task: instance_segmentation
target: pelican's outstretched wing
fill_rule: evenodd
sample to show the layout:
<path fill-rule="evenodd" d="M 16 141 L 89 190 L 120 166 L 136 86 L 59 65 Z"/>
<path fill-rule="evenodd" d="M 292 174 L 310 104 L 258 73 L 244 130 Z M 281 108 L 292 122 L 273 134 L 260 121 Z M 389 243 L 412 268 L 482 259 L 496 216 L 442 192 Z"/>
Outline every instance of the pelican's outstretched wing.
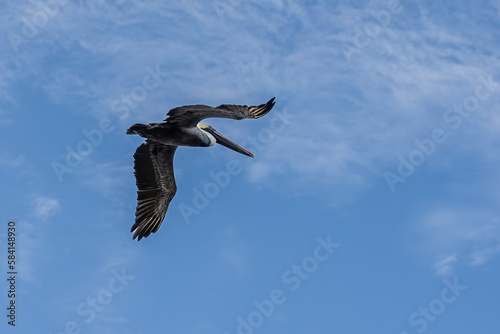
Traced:
<path fill-rule="evenodd" d="M 196 105 L 184 106 L 171 109 L 167 114 L 168 117 L 164 120 L 170 123 L 174 123 L 179 126 L 186 127 L 194 127 L 202 120 L 206 118 L 229 118 L 238 120 L 247 118 L 254 119 L 262 117 L 272 109 L 275 103 L 275 99 L 274 97 L 266 103 L 258 106 L 234 105 L 230 105 L 224 104 L 217 107 L 216 108 L 204 105 Z"/>
<path fill-rule="evenodd" d="M 137 203 L 135 224 L 131 227 L 131 232 L 135 231 L 133 238 L 137 237 L 140 241 L 142 237 L 147 237 L 158 230 L 165 216 L 169 205 L 177 190 L 174 176 L 173 163 L 174 154 L 177 146 L 170 146 L 148 140 L 139 146 L 134 155 L 134 165 L 137 188 Z"/>

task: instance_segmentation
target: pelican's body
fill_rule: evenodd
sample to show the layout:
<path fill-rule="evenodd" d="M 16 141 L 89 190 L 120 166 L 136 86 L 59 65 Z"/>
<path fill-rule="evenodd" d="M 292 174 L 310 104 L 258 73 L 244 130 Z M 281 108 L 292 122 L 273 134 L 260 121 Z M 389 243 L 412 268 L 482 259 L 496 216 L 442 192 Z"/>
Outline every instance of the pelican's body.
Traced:
<path fill-rule="evenodd" d="M 202 119 L 215 117 L 236 119 L 253 118 L 260 118 L 269 112 L 275 104 L 274 98 L 264 104 L 258 106 L 234 105 L 221 105 L 215 108 L 203 105 L 184 106 L 172 109 L 167 113 L 167 117 L 163 123 L 135 124 L 127 130 L 127 134 L 137 134 L 147 139 L 145 143 L 139 146 L 134 155 L 134 165 L 138 191 L 138 202 L 136 212 L 136 219 L 131 231 L 135 231 L 133 239 L 146 237 L 158 230 L 165 216 L 169 204 L 177 190 L 173 170 L 173 156 L 178 146 L 207 147 L 217 143 L 253 158 L 252 154 L 223 136 L 209 125 L 199 123 Z"/>

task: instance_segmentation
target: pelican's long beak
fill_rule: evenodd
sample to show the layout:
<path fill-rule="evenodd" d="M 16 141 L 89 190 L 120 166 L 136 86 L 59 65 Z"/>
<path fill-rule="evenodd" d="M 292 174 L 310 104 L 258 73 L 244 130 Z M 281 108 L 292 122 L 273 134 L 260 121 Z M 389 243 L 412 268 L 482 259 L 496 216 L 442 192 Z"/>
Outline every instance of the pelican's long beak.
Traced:
<path fill-rule="evenodd" d="M 213 128 L 210 126 L 204 126 L 203 129 L 211 134 L 215 137 L 217 143 L 222 145 L 228 148 L 240 153 L 251 157 L 254 158 L 254 156 L 252 153 L 233 142 L 228 139 L 221 134 Z"/>

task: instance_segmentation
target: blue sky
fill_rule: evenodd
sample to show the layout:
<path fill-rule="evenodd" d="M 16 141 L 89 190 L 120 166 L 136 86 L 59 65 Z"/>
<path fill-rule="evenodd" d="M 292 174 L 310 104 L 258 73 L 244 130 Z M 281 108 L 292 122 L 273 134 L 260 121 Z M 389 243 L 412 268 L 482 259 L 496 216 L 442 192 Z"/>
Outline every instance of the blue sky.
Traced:
<path fill-rule="evenodd" d="M 497 333 L 500 262 L 499 170 L 500 118 L 500 4 L 494 1 L 403 1 L 189 0 L 167 3 L 155 1 L 42 1 L 1 3 L 0 118 L 2 189 L 0 250 L 6 260 L 7 221 L 17 222 L 18 284 L 17 333 L 395 333 Z M 212 119 L 205 121 L 255 154 L 255 160 L 221 147 L 180 149 L 175 154 L 175 169 L 178 189 L 160 231 L 139 242 L 131 239 L 136 201 L 133 154 L 143 138 L 124 135 L 131 123 L 162 121 L 170 108 L 188 104 L 261 104 L 276 95 L 274 110 L 259 120 L 240 121 Z M 2 330 L 15 331 L 6 324 L 7 282 L 1 279 Z"/>

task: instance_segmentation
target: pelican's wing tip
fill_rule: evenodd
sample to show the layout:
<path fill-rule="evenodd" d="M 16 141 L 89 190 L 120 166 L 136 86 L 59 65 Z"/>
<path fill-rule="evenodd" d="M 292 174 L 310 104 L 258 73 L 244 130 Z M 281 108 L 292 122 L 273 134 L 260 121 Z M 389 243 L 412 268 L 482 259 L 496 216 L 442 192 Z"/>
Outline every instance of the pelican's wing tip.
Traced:
<path fill-rule="evenodd" d="M 274 107 L 274 106 L 276 102 L 276 98 L 274 97 L 268 101 L 268 105 L 270 105 L 269 111 L 270 110 Z"/>
<path fill-rule="evenodd" d="M 267 114 L 274 106 L 276 101 L 275 102 L 275 97 L 273 97 L 266 103 L 262 104 L 258 106 L 252 107 L 249 108 L 253 114 L 253 118 L 259 118 Z"/>

